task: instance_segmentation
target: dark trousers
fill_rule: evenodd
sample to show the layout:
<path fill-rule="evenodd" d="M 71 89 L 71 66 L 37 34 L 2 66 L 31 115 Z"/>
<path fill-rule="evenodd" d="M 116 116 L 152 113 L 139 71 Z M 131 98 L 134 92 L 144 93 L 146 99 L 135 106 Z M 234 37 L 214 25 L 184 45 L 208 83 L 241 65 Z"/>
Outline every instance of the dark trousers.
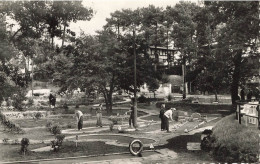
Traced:
<path fill-rule="evenodd" d="M 164 118 L 161 118 L 161 130 L 165 130 L 165 122 Z"/>
<path fill-rule="evenodd" d="M 78 122 L 78 130 L 82 129 L 83 125 L 83 116 L 81 116 Z"/>
<path fill-rule="evenodd" d="M 169 119 L 164 115 L 163 117 L 165 125 L 165 128 L 168 132 L 169 130 Z"/>
<path fill-rule="evenodd" d="M 134 117 L 135 116 L 131 114 L 129 118 L 129 126 L 133 125 Z"/>

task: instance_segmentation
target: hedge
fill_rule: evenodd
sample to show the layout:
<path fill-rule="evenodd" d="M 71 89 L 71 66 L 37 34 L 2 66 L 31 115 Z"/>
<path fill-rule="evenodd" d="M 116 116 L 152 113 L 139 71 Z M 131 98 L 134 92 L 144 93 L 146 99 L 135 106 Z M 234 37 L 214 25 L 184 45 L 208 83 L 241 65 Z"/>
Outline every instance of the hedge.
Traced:
<path fill-rule="evenodd" d="M 187 101 L 177 101 L 175 102 L 158 102 L 156 103 L 156 107 L 159 108 L 161 107 L 161 104 L 165 104 L 166 108 L 172 108 L 172 107 L 177 109 L 178 110 L 180 109 L 184 111 L 189 111 L 201 113 L 222 113 L 217 111 L 219 110 L 223 110 L 223 114 L 229 114 L 233 112 L 234 111 L 232 105 L 218 104 L 217 105 L 211 104 L 199 104 L 191 103 Z M 224 112 L 224 110 L 228 111 L 230 112 Z"/>
<path fill-rule="evenodd" d="M 258 138 L 259 130 L 250 128 L 243 125 L 239 124 L 237 120 L 235 120 L 235 115 L 233 114 L 224 118 L 217 123 L 213 129 L 212 138 L 211 148 L 214 158 L 218 160 L 218 161 L 231 163 L 238 162 L 250 163 L 259 161 L 258 160 L 259 143 L 259 136 Z"/>

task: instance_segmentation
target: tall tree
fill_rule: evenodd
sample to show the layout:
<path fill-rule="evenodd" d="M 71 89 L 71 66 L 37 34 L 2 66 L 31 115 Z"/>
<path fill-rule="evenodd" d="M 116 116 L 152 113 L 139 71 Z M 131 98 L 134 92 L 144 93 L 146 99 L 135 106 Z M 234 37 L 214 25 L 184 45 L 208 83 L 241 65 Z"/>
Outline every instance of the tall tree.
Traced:
<path fill-rule="evenodd" d="M 53 1 L 50 10 L 51 12 L 47 14 L 46 22 L 47 21 L 49 25 L 48 31 L 50 32 L 52 38 L 55 36 L 60 36 L 61 32 L 58 28 L 58 27 L 62 25 L 63 26 L 62 35 L 62 46 L 64 45 L 66 32 L 71 34 L 74 35 L 76 34 L 72 31 L 68 29 L 70 21 L 71 22 L 84 21 L 89 20 L 92 18 L 93 14 L 93 10 L 90 8 L 86 8 L 82 5 L 82 1 Z"/>
<path fill-rule="evenodd" d="M 185 78 L 186 72 L 186 62 L 187 62 L 191 63 L 193 58 L 196 53 L 197 44 L 196 35 L 197 31 L 196 30 L 197 24 L 195 21 L 195 17 L 197 12 L 199 12 L 201 8 L 194 3 L 186 2 L 181 2 L 178 4 L 173 8 L 167 8 L 168 12 L 173 18 L 173 26 L 172 39 L 173 37 L 175 47 L 179 48 L 181 55 L 183 67 L 183 77 L 184 81 L 183 88 L 184 88 L 183 93 L 183 97 L 185 100 L 186 96 L 186 76 Z"/>
<path fill-rule="evenodd" d="M 221 25 L 220 34 L 217 38 L 218 45 L 218 49 L 225 49 L 227 55 L 226 59 L 230 59 L 231 62 L 232 78 L 231 90 L 232 104 L 234 104 L 238 97 L 238 89 L 241 78 L 241 72 L 243 64 L 242 65 L 243 58 L 243 54 L 245 54 L 249 48 L 253 51 L 255 51 L 256 43 L 256 39 L 259 34 L 259 22 L 260 24 L 259 15 L 259 2 L 255 1 L 245 2 L 204 2 L 210 9 L 215 18 L 214 20 Z"/>

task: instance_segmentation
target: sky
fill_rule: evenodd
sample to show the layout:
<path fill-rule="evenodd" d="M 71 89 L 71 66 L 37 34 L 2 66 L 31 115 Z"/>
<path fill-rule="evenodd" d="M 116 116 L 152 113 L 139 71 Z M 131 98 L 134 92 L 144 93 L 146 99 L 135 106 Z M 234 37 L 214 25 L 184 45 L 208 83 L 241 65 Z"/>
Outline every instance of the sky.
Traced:
<path fill-rule="evenodd" d="M 176 0 L 83 0 L 82 4 L 86 7 L 90 7 L 94 10 L 94 14 L 93 18 L 89 21 L 79 21 L 76 23 L 71 23 L 70 28 L 73 31 L 78 35 L 82 29 L 86 34 L 95 35 L 95 31 L 100 30 L 102 30 L 102 28 L 106 23 L 106 18 L 109 18 L 111 13 L 115 12 L 117 10 L 127 9 L 131 9 L 133 10 L 138 8 L 147 7 L 151 4 L 155 6 L 156 7 L 161 7 L 166 8 L 166 6 L 173 6 L 180 1 Z M 191 2 L 197 2 L 197 0 L 191 0 Z"/>

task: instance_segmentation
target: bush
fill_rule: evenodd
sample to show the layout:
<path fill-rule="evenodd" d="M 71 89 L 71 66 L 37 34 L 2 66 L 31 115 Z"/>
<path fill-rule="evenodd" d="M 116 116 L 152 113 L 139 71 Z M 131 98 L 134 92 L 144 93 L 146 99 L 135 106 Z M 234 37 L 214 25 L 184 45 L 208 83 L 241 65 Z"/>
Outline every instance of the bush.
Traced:
<path fill-rule="evenodd" d="M 140 95 L 142 96 L 138 97 L 138 99 L 137 99 L 139 103 L 146 103 L 147 99 L 144 95 Z"/>
<path fill-rule="evenodd" d="M 10 139 L 9 138 L 5 138 L 1 141 L 3 141 L 3 144 L 7 144 Z"/>
<path fill-rule="evenodd" d="M 31 97 L 28 101 L 28 106 L 32 106 L 34 102 L 34 101 Z"/>
<path fill-rule="evenodd" d="M 109 125 L 110 131 L 113 131 L 114 123 L 112 123 Z"/>
<path fill-rule="evenodd" d="M 168 101 L 171 101 L 172 100 L 172 96 L 169 94 L 167 97 Z"/>
<path fill-rule="evenodd" d="M 1 123 L 4 127 L 5 131 L 6 129 L 6 127 L 9 131 L 13 132 L 22 133 L 24 133 L 24 129 L 23 131 L 19 125 L 14 123 L 10 120 L 2 113 L 0 111 L 0 115 Z"/>
<path fill-rule="evenodd" d="M 65 112 L 68 112 L 69 108 L 67 103 L 66 102 L 61 106 L 64 108 Z"/>
<path fill-rule="evenodd" d="M 21 141 L 21 150 L 20 150 L 22 154 L 23 152 L 24 156 L 27 151 L 28 153 L 29 139 L 28 138 L 23 138 Z"/>
<path fill-rule="evenodd" d="M 50 130 L 51 133 L 55 135 L 60 134 L 61 134 L 61 127 L 58 125 L 53 125 Z"/>
<path fill-rule="evenodd" d="M 42 114 L 41 112 L 37 112 L 35 115 L 36 120 L 37 119 L 39 119 L 44 116 Z"/>
<path fill-rule="evenodd" d="M 51 128 L 53 124 L 53 121 L 47 121 L 46 125 L 45 126 L 49 132 L 50 130 L 51 132 Z"/>
<path fill-rule="evenodd" d="M 71 129 L 73 127 L 72 124 L 67 124 L 66 127 L 67 128 Z"/>
<path fill-rule="evenodd" d="M 59 150 L 62 145 L 63 141 L 65 137 L 65 135 L 61 134 L 57 135 L 56 134 L 55 140 L 51 141 L 51 146 L 55 152 Z"/>
<path fill-rule="evenodd" d="M 23 111 L 23 107 L 22 102 L 27 99 L 26 98 L 25 95 L 26 97 L 26 91 L 21 89 L 20 88 L 15 96 L 13 96 L 12 100 L 13 98 L 13 104 L 14 108 L 15 108 L 21 111 L 22 109 Z"/>
<path fill-rule="evenodd" d="M 259 133 L 257 129 L 251 129 L 243 125 L 240 125 L 235 119 L 235 115 L 231 115 L 226 117 L 219 121 L 213 129 L 213 132 L 211 142 L 212 152 L 214 157 L 218 160 L 222 162 L 226 162 L 230 163 L 239 162 L 250 163 L 257 162 L 258 146 L 258 133 Z"/>
<path fill-rule="evenodd" d="M 128 120 L 129 118 L 129 116 L 127 115 L 122 115 L 120 116 L 111 116 L 107 119 L 111 120 L 114 125 L 117 124 L 119 124 L 117 123 L 124 120 Z"/>

